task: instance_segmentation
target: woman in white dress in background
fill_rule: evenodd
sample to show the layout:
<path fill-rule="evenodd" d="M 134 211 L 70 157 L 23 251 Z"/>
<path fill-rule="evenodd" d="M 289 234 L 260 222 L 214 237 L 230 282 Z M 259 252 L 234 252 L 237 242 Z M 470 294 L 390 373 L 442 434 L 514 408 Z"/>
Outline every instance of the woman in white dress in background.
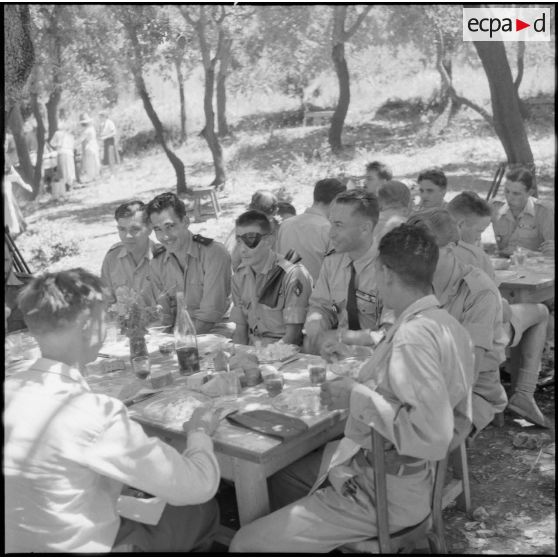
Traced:
<path fill-rule="evenodd" d="M 99 148 L 95 128 L 92 120 L 87 113 L 83 113 L 80 118 L 80 123 L 82 127 L 82 133 L 80 139 L 82 150 L 81 173 L 81 181 L 84 183 L 92 181 L 98 178 L 100 174 L 100 165 Z"/>

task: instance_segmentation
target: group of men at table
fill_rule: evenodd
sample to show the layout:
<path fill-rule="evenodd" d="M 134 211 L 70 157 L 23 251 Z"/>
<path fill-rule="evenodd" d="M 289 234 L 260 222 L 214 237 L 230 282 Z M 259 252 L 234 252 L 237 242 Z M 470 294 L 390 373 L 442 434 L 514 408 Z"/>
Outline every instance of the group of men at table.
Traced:
<path fill-rule="evenodd" d="M 29 370 L 8 378 L 5 388 L 6 549 L 11 552 L 50 551 L 104 552 L 131 544 L 138 552 L 206 550 L 218 526 L 218 510 L 213 498 L 219 485 L 219 469 L 210 439 L 219 419 L 210 407 L 197 409 L 186 426 L 187 447 L 182 455 L 160 440 L 147 437 L 120 401 L 92 392 L 78 368 L 96 357 L 104 339 L 107 292 L 113 301 L 119 286 L 129 286 L 163 308 L 163 321 L 171 326 L 176 312 L 175 293 L 182 290 L 198 333 L 221 332 L 239 343 L 285 341 L 331 360 L 350 354 L 349 345 L 370 346 L 374 351 L 355 379 L 344 377 L 322 384 L 322 401 L 330 409 L 348 409 L 345 436 L 323 453 L 332 459 L 322 464 L 321 449 L 270 478 L 273 513 L 239 529 L 230 546 L 232 552 L 329 552 L 340 545 L 376 536 L 373 473 L 371 465 L 371 428 L 386 437 L 390 530 L 395 531 L 420 522 L 429 513 L 434 462 L 468 438 L 473 438 L 507 407 L 540 427 L 547 424 L 534 399 L 549 314 L 544 304 L 507 304 L 499 294 L 490 260 L 479 245 L 480 235 L 492 220 L 500 253 L 510 253 L 518 246 L 554 254 L 554 210 L 530 195 L 532 176 L 524 169 L 514 169 L 507 174 L 504 204 L 493 209 L 474 192 L 463 192 L 445 204 L 446 178 L 441 169 L 429 169 L 418 176 L 421 206 L 410 212 L 411 192 L 403 182 L 395 181 L 386 165 L 376 162 L 369 164 L 364 188 L 348 190 L 338 179 L 319 180 L 314 187 L 314 205 L 275 228 L 265 213 L 251 208 L 235 220 L 237 263 L 221 243 L 191 233 L 184 203 L 173 193 L 160 194 L 147 204 L 135 200 L 117 207 L 115 217 L 121 241 L 106 253 L 100 278 L 81 269 L 45 274 L 31 281 L 18 296 L 18 307 L 31 334 L 37 338 L 42 356 Z M 124 483 L 168 501 L 157 527 L 117 517 L 116 500 Z M 512 347 L 512 393 L 509 402 L 498 373 L 507 347 Z M 303 258 L 298 262 L 284 256 L 292 248 Z M 152 230 L 160 244 L 150 241 Z"/>

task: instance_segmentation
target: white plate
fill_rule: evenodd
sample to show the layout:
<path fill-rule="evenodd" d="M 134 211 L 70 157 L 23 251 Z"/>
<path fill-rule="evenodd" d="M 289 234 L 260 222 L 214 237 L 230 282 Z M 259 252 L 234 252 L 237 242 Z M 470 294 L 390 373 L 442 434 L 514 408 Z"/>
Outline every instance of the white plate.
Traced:
<path fill-rule="evenodd" d="M 311 416 L 319 414 L 323 411 L 320 401 L 320 387 L 303 387 L 287 391 L 280 394 L 272 399 L 272 406 L 280 412 L 297 416 Z"/>
<path fill-rule="evenodd" d="M 342 376 L 357 379 L 359 374 L 360 370 L 366 361 L 362 360 L 361 360 L 354 357 L 341 360 L 335 363 L 331 363 L 327 366 L 329 371 L 338 376 Z"/>

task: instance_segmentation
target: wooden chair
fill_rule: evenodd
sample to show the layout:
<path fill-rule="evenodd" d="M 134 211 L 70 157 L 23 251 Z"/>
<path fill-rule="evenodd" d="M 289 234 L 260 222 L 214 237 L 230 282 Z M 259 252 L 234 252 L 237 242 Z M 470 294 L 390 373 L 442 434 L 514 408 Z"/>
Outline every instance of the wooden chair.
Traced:
<path fill-rule="evenodd" d="M 471 508 L 471 501 L 466 446 L 465 440 L 460 445 L 449 454 L 448 462 L 452 468 L 453 478 L 443 487 L 442 504 L 442 509 L 444 509 L 454 500 L 456 500 L 458 510 L 469 512 Z"/>
<path fill-rule="evenodd" d="M 406 528 L 395 533 L 389 533 L 388 514 L 387 489 L 385 463 L 384 438 L 373 429 L 372 436 L 374 479 L 376 498 L 376 508 L 378 537 L 363 541 L 344 545 L 340 550 L 345 553 L 374 554 L 390 554 L 400 552 L 409 553 L 420 543 L 427 541 L 431 552 L 435 554 L 447 554 L 442 516 L 442 507 L 445 477 L 448 461 L 448 456 L 436 463 L 431 505 L 431 513 L 417 525 Z"/>
<path fill-rule="evenodd" d="M 217 220 L 221 211 L 220 205 L 216 193 L 216 188 L 213 186 L 206 187 L 193 189 L 194 207 L 194 216 L 196 220 L 200 220 L 202 212 L 201 211 L 201 199 L 209 197 L 211 202 L 212 213 L 215 214 Z"/>

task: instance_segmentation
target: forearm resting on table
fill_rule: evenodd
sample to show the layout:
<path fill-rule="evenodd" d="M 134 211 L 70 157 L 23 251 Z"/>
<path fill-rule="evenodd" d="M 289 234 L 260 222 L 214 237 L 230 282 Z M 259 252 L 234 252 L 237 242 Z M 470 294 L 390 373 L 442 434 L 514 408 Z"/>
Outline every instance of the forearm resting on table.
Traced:
<path fill-rule="evenodd" d="M 193 321 L 196 331 L 197 334 L 202 334 L 209 333 L 213 328 L 215 324 L 214 323 L 201 320 L 197 319 L 194 319 Z"/>
<path fill-rule="evenodd" d="M 375 347 L 385 334 L 384 330 L 373 331 L 369 329 L 365 329 L 363 330 L 344 330 L 340 331 L 339 340 L 343 343 L 350 345 L 358 345 L 362 346 Z"/>
<path fill-rule="evenodd" d="M 302 341 L 302 324 L 286 324 L 286 330 L 285 334 L 282 339 L 283 342 L 287 344 L 301 345 Z"/>
<path fill-rule="evenodd" d="M 249 344 L 248 329 L 248 324 L 241 324 L 237 323 L 235 331 L 233 335 L 233 343 L 247 345 Z"/>

